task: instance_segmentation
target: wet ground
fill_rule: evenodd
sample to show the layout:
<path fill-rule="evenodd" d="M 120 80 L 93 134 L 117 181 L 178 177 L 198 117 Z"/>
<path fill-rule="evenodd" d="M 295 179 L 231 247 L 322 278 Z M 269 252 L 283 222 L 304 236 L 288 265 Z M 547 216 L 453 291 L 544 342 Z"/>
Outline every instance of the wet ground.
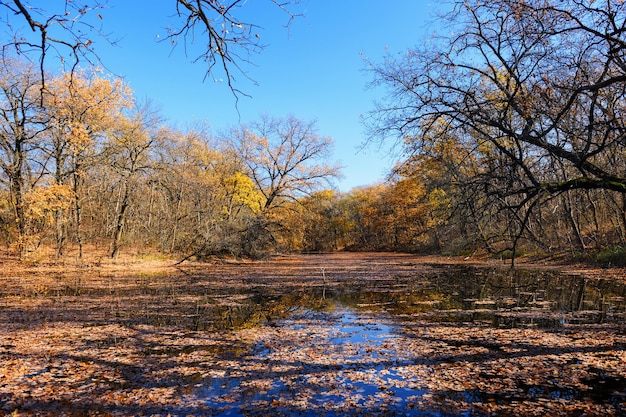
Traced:
<path fill-rule="evenodd" d="M 261 263 L 195 266 L 164 274 L 101 274 L 8 277 L 0 301 L 0 412 L 30 415 L 195 415 L 245 416 L 272 415 L 328 416 L 351 415 L 468 416 L 505 415 L 626 415 L 626 287 L 619 281 L 536 268 L 511 270 L 489 266 L 426 262 L 416 257 L 394 254 L 337 254 L 284 257 Z"/>

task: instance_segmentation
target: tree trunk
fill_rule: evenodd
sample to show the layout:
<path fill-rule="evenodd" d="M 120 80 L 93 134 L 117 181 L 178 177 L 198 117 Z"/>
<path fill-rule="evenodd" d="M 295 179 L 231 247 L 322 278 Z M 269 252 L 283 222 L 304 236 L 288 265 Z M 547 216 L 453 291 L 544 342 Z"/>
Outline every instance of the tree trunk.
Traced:
<path fill-rule="evenodd" d="M 55 212 L 55 224 L 56 228 L 55 243 L 56 246 L 55 251 L 55 256 L 58 260 L 63 254 L 66 237 L 64 223 L 63 225 L 64 215 L 63 210 L 60 209 Z"/>
<path fill-rule="evenodd" d="M 15 172 L 11 181 L 11 193 L 13 197 L 14 212 L 18 235 L 18 239 L 17 240 L 18 244 L 17 248 L 21 260 L 25 254 L 26 246 L 25 242 L 26 236 L 26 223 L 25 219 L 23 195 L 24 190 L 23 179 L 21 175 L 21 168 L 19 173 Z"/>
<path fill-rule="evenodd" d="M 66 239 L 66 228 L 64 222 L 65 211 L 62 209 L 58 209 L 55 213 L 55 256 L 57 259 L 62 256 Z M 56 162 L 55 179 L 56 184 L 61 185 L 64 180 L 63 169 L 64 159 L 62 146 L 55 145 L 55 150 L 54 157 Z"/>
<path fill-rule="evenodd" d="M 10 190 L 13 201 L 15 220 L 17 228 L 18 236 L 17 240 L 18 244 L 17 249 L 21 260 L 25 254 L 26 246 L 26 223 L 23 196 L 24 198 L 24 186 L 23 169 L 25 156 L 22 147 L 22 138 L 16 138 L 15 143 L 15 150 L 14 155 L 15 161 L 10 173 Z"/>
<path fill-rule="evenodd" d="M 571 193 L 566 193 L 564 200 L 564 209 L 566 217 L 570 225 L 576 239 L 577 249 L 585 249 L 585 245 L 580 229 L 573 212 L 574 210 L 573 205 L 571 199 Z"/>
<path fill-rule="evenodd" d="M 170 247 L 170 253 L 174 252 L 177 236 L 180 218 L 180 215 L 179 215 L 183 198 L 183 183 L 181 182 L 178 198 L 175 214 L 175 220 L 172 233 L 172 239 Z"/>
<path fill-rule="evenodd" d="M 76 170 L 73 175 L 74 208 L 75 221 L 76 233 L 76 239 L 78 247 L 78 256 L 81 260 L 83 256 L 83 245 L 81 228 L 82 218 L 81 203 L 79 194 L 81 178 L 80 180 L 79 170 L 80 164 L 76 164 Z"/>
<path fill-rule="evenodd" d="M 115 230 L 112 245 L 111 253 L 110 257 L 114 258 L 118 256 L 120 243 L 124 224 L 125 220 L 125 214 L 127 210 L 129 203 L 129 187 L 127 183 L 121 185 L 124 191 L 120 203 L 115 225 Z"/>

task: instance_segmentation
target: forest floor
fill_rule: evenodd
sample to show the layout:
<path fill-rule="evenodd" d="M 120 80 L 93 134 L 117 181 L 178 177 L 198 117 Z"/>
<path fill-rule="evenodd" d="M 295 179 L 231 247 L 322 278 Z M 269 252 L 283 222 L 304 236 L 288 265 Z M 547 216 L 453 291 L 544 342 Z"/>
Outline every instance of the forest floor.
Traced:
<path fill-rule="evenodd" d="M 0 296 L 0 415 L 229 416 L 284 415 L 315 416 L 367 415 L 459 416 L 516 415 L 626 416 L 626 270 L 553 262 L 520 262 L 515 273 L 503 262 L 383 253 L 340 253 L 278 256 L 257 262 L 231 260 L 177 265 L 172 260 L 131 258 L 22 263 L 7 258 L 2 261 Z"/>

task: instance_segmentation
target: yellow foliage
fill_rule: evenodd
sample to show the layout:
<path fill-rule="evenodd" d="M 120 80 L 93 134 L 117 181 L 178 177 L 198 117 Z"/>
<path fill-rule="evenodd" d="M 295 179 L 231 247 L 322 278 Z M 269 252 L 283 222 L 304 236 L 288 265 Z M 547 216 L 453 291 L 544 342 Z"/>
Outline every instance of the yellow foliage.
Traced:
<path fill-rule="evenodd" d="M 265 197 L 259 192 L 254 183 L 248 176 L 240 172 L 236 172 L 226 179 L 225 184 L 226 188 L 232 193 L 233 202 L 246 206 L 251 209 L 254 213 L 258 213 L 262 210 L 265 203 Z"/>
<path fill-rule="evenodd" d="M 31 220 L 42 221 L 50 220 L 55 212 L 69 208 L 73 198 L 73 192 L 70 186 L 66 185 L 53 184 L 48 186 L 36 187 L 24 196 L 24 200 L 26 208 L 25 213 L 25 217 Z"/>
<path fill-rule="evenodd" d="M 330 189 L 326 189 L 315 193 L 311 196 L 314 198 L 320 200 L 327 200 L 331 201 L 336 199 L 336 194 L 334 190 Z"/>
<path fill-rule="evenodd" d="M 450 199 L 445 190 L 438 188 L 434 188 L 428 195 L 428 201 L 430 205 L 434 208 L 441 207 L 445 207 L 450 204 Z"/>
<path fill-rule="evenodd" d="M 430 210 L 430 217 L 429 226 L 432 227 L 443 224 L 445 223 L 451 204 L 451 200 L 448 194 L 442 188 L 436 188 L 428 193 L 427 199 Z"/>
<path fill-rule="evenodd" d="M 209 171 L 209 168 L 215 168 L 220 162 L 223 157 L 218 151 L 208 148 L 210 147 L 206 144 L 192 138 L 190 142 L 191 148 L 190 152 L 195 165 L 205 171 Z"/>
<path fill-rule="evenodd" d="M 68 138 L 71 143 L 78 145 L 86 145 L 90 142 L 91 138 L 87 129 L 80 123 L 76 121 L 70 121 L 67 125 L 69 131 L 68 134 Z"/>
<path fill-rule="evenodd" d="M 98 77 L 94 74 L 81 73 L 72 75 L 66 74 L 58 77 L 51 81 L 48 87 L 50 93 L 47 97 L 47 106 L 52 112 L 58 131 L 65 135 L 67 141 L 79 147 L 87 145 L 93 136 L 109 129 L 117 123 L 120 118 L 122 112 L 133 104 L 132 93 L 131 89 L 119 79 L 111 79 Z"/>

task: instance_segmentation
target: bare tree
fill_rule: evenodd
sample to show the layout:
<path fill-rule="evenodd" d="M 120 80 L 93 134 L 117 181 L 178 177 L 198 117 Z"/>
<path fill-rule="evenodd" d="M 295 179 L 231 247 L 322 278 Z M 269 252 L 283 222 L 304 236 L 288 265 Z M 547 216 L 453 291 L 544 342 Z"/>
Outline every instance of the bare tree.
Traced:
<path fill-rule="evenodd" d="M 3 53 L 15 53 L 29 57 L 39 65 L 42 91 L 45 91 L 45 68 L 51 54 L 69 68 L 72 73 L 83 61 L 91 65 L 100 62 L 94 40 L 98 38 L 112 42 L 103 29 L 106 23 L 102 17 L 106 8 L 106 1 L 88 0 L 79 3 L 69 0 L 52 5 L 43 6 L 32 0 L 0 1 L 0 9 L 6 13 L 0 13 L 0 22 L 6 26 Z M 247 1 L 238 0 L 174 0 L 175 16 L 180 17 L 180 24 L 171 28 L 166 42 L 176 45 L 182 40 L 185 50 L 198 40 L 204 40 L 203 52 L 194 58 L 194 62 L 201 61 L 206 65 L 208 76 L 216 67 L 223 70 L 227 82 L 236 97 L 242 92 L 234 86 L 234 72 L 246 75 L 242 65 L 248 63 L 251 55 L 263 50 L 260 36 L 261 28 L 259 22 L 249 22 L 241 17 Z M 267 0 L 269 4 L 284 12 L 288 18 L 286 24 L 290 24 L 297 14 L 291 10 L 296 1 Z"/>
<path fill-rule="evenodd" d="M 624 115 L 626 99 L 626 4 L 616 1 L 569 0 L 565 1 L 539 0 L 524 1 L 502 0 L 491 2 L 470 0 L 456 2 L 453 9 L 445 19 L 447 33 L 422 47 L 410 50 L 400 59 L 390 57 L 381 65 L 375 67 L 375 82 L 391 87 L 389 101 L 380 103 L 372 119 L 373 134 L 388 134 L 391 130 L 409 138 L 417 152 L 428 142 L 453 139 L 478 158 L 466 158 L 462 162 L 479 162 L 481 167 L 469 181 L 480 185 L 488 198 L 508 211 L 510 224 L 516 229 L 512 234 L 514 248 L 518 238 L 525 232 L 533 232 L 527 227 L 533 209 L 546 200 L 574 189 L 601 189 L 626 193 L 626 128 Z"/>
<path fill-rule="evenodd" d="M 46 130 L 45 115 L 39 105 L 38 96 L 38 84 L 36 74 L 30 67 L 23 62 L 11 60 L 3 60 L 0 66 L 0 168 L 4 176 L 2 180 L 8 187 L 18 238 L 18 250 L 21 256 L 25 247 L 23 242 L 27 232 L 25 215 L 24 196 L 32 184 L 42 174 L 33 172 L 31 164 L 34 152 L 38 150 L 38 140 L 42 133 Z"/>
<path fill-rule="evenodd" d="M 244 254 L 253 255 L 261 248 L 265 249 L 274 240 L 271 228 L 281 228 L 275 212 L 282 207 L 286 201 L 292 201 L 318 191 L 339 175 L 340 167 L 329 162 L 332 146 L 332 138 L 318 136 L 314 122 L 306 123 L 292 116 L 281 118 L 273 118 L 265 116 L 254 124 L 234 129 L 229 137 L 247 170 L 246 174 L 254 183 L 263 196 L 264 201 L 260 212 L 245 229 L 243 241 L 245 243 Z"/>
<path fill-rule="evenodd" d="M 103 18 L 99 11 L 102 7 L 98 1 L 77 4 L 71 1 L 66 1 L 57 9 L 40 7 L 27 0 L 14 0 L 12 1 L 0 1 L 0 5 L 6 13 L 0 14 L 0 22 L 4 23 L 6 40 L 2 44 L 2 52 L 4 56 L 15 55 L 28 58 L 37 63 L 39 67 L 40 83 L 42 99 L 46 86 L 46 63 L 49 59 L 50 54 L 61 60 L 62 66 L 69 65 L 69 72 L 73 72 L 83 60 L 91 64 L 100 61 L 92 48 L 93 36 L 103 36 L 100 26 L 90 20 L 92 15 Z"/>
<path fill-rule="evenodd" d="M 249 170 L 248 174 L 265 197 L 264 210 L 268 210 L 278 205 L 286 199 L 294 199 L 318 191 L 339 175 L 340 168 L 328 162 L 331 155 L 333 142 L 331 138 L 319 136 L 314 122 L 304 122 L 292 116 L 281 118 L 273 118 L 265 116 L 251 126 L 243 126 L 234 130 L 231 135 L 240 156 Z"/>
<path fill-rule="evenodd" d="M 205 43 L 202 53 L 196 57 L 194 61 L 203 61 L 207 67 L 208 76 L 217 65 L 224 72 L 226 81 L 235 95 L 242 92 L 234 86 L 234 71 L 238 72 L 248 78 L 242 64 L 249 63 L 250 55 L 258 53 L 265 47 L 260 41 L 262 28 L 259 23 L 247 21 L 240 18 L 241 9 L 245 7 L 246 1 L 238 0 L 217 1 L 213 0 L 176 0 L 177 15 L 182 19 L 181 26 L 170 30 L 168 39 L 175 43 L 182 38 L 186 46 L 192 43 L 198 29 Z M 298 16 L 289 7 L 299 2 L 295 1 L 268 0 L 276 7 L 284 12 L 288 16 L 287 26 Z"/>

